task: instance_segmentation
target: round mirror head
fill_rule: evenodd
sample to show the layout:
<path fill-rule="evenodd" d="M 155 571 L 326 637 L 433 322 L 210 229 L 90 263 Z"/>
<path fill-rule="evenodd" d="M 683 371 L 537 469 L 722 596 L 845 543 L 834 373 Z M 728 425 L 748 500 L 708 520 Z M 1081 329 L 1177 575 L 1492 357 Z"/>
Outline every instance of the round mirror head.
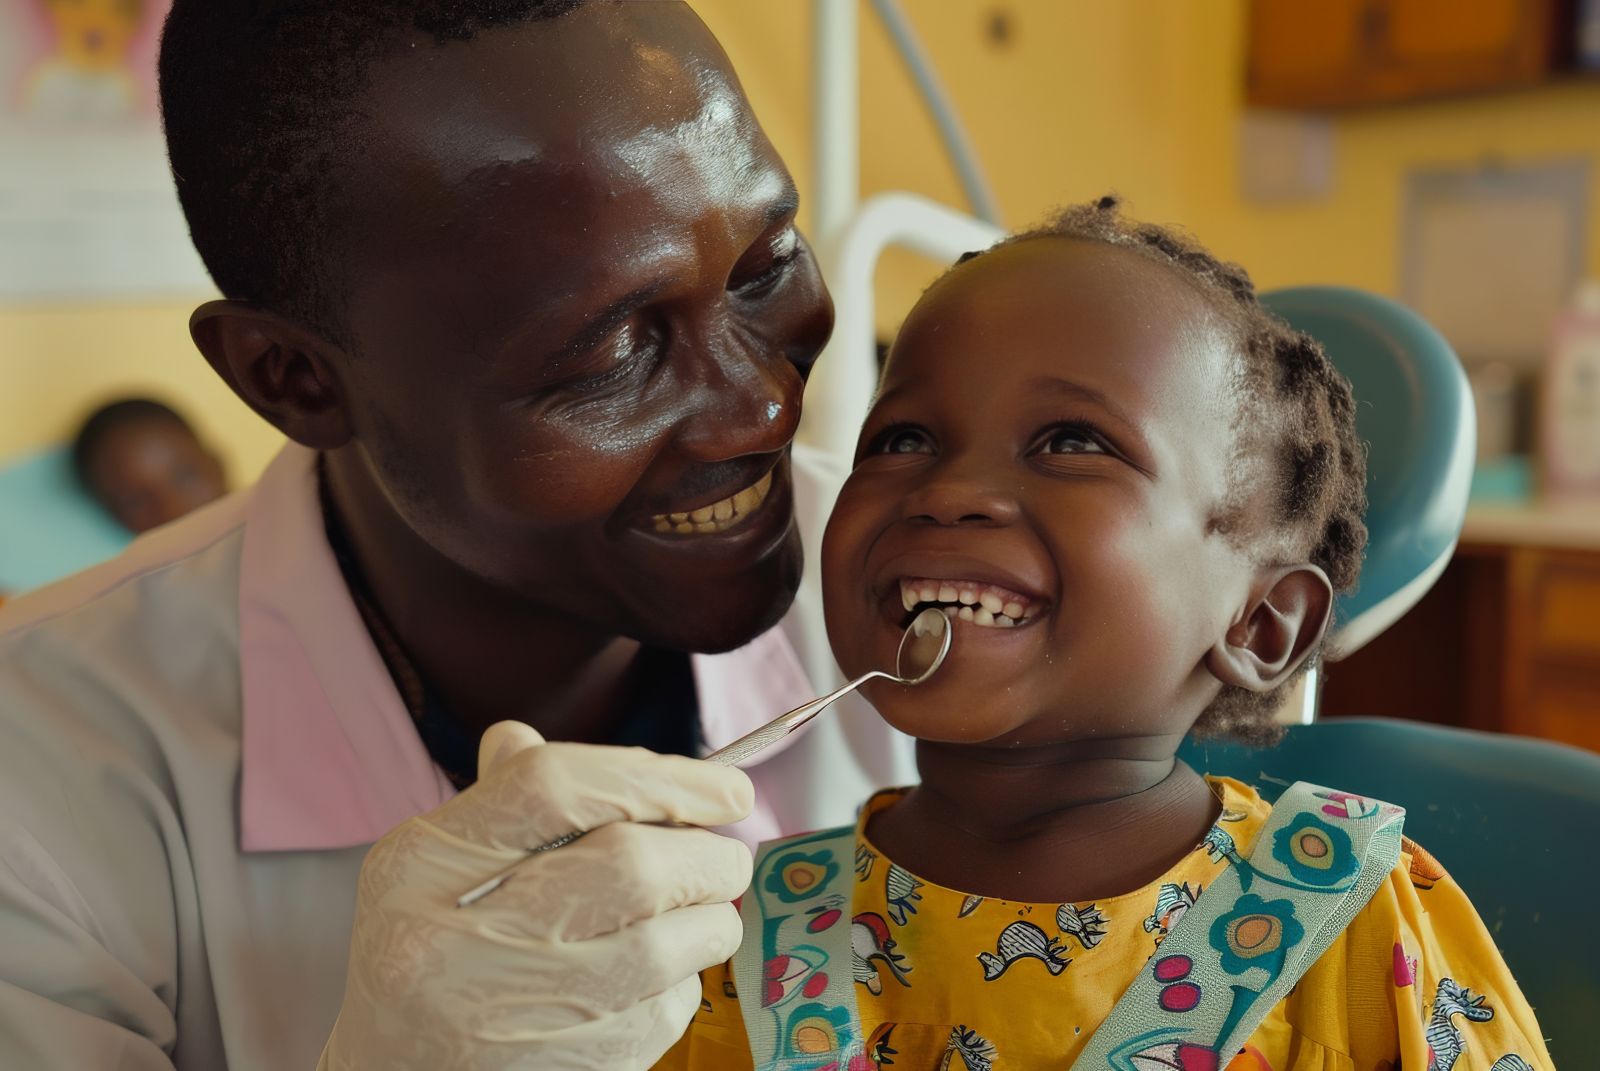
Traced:
<path fill-rule="evenodd" d="M 907 628 L 899 648 L 896 663 L 896 675 L 902 685 L 917 685 L 923 683 L 937 671 L 947 656 L 952 643 L 953 627 L 941 609 L 929 608 L 918 614 Z"/>

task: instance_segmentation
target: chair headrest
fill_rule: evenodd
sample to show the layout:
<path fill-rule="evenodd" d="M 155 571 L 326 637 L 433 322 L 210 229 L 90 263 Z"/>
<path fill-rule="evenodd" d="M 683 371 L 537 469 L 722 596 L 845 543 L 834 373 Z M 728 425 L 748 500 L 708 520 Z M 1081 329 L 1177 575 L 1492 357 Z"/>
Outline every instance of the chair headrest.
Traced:
<path fill-rule="evenodd" d="M 1476 447 L 1475 412 L 1468 380 L 1456 355 L 1444 338 L 1420 317 L 1392 300 L 1352 288 L 1315 286 L 1286 289 L 1261 296 L 1267 309 L 1321 342 L 1335 366 L 1351 381 L 1356 401 L 1358 434 L 1370 446 L 1367 479 L 1369 544 L 1358 588 L 1339 599 L 1329 649 L 1330 660 L 1348 655 L 1375 637 L 1413 606 L 1435 582 L 1453 553 L 1465 516 Z"/>

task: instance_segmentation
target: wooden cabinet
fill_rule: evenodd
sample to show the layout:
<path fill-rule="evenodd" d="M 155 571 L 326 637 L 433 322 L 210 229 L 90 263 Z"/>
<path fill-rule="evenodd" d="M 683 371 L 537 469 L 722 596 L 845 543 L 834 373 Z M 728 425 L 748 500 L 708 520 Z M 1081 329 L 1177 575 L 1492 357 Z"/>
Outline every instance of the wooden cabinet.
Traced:
<path fill-rule="evenodd" d="M 1501 650 L 1505 662 L 1501 693 L 1500 727 L 1512 732 L 1566 741 L 1600 751 L 1600 553 L 1518 547 L 1506 549 L 1507 612 Z"/>
<path fill-rule="evenodd" d="M 1250 11 L 1247 76 L 1247 96 L 1250 104 L 1283 107 L 1319 107 L 1351 102 L 1363 77 L 1368 33 L 1368 0 L 1331 0 L 1308 3 L 1291 0 L 1253 0 Z"/>
<path fill-rule="evenodd" d="M 1327 109 L 1393 102 L 1463 92 L 1537 84 L 1552 72 L 1562 51 L 1560 42 L 1571 12 L 1561 0 L 1252 0 L 1249 20 L 1247 100 L 1261 107 Z"/>
<path fill-rule="evenodd" d="M 1600 549 L 1492 542 L 1465 542 L 1437 585 L 1406 617 L 1348 660 L 1328 666 L 1322 702 L 1322 716 L 1373 715 L 1407 718 L 1545 738 L 1600 751 Z"/>

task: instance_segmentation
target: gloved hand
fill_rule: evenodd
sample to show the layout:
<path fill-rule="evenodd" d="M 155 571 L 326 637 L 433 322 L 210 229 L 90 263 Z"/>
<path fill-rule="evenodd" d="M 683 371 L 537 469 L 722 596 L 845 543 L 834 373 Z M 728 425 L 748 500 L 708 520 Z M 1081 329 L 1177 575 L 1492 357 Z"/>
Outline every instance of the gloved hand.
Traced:
<path fill-rule="evenodd" d="M 735 769 L 639 749 L 545 742 L 531 727 L 509 722 L 490 727 L 480 746 L 480 781 L 440 808 L 400 825 L 375 845 L 362 866 L 345 999 L 320 1064 L 322 1071 L 481 1071 L 528 1068 L 543 1071 L 627 1071 L 647 1068 L 677 1041 L 700 1003 L 699 971 L 727 959 L 740 943 L 741 923 L 729 901 L 743 893 L 751 876 L 751 855 L 743 843 L 700 829 L 641 824 L 665 821 L 706 827 L 738 821 L 753 807 L 753 789 L 746 775 Z M 458 909 L 455 898 L 536 847 L 578 828 L 596 832 L 559 849 L 527 859 L 504 886 L 474 905 Z"/>

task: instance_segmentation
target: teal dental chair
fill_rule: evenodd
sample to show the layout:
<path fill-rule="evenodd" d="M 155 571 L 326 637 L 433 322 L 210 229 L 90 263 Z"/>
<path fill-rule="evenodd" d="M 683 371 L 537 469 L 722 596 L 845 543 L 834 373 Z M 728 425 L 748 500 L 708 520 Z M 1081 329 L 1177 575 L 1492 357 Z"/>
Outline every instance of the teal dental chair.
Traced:
<path fill-rule="evenodd" d="M 59 447 L 0 462 L 0 594 L 17 595 L 117 555 L 133 537 L 82 491 L 72 469 L 69 449 Z"/>
<path fill-rule="evenodd" d="M 1437 580 L 1453 554 L 1465 515 L 1476 446 L 1475 412 L 1467 378 L 1449 343 L 1419 316 L 1393 301 L 1356 289 L 1337 287 L 1299 287 L 1263 295 L 1263 305 L 1294 327 L 1317 338 L 1354 388 L 1359 435 L 1369 444 L 1368 507 L 1369 544 L 1358 589 L 1340 598 L 1330 641 L 1330 662 L 1353 653 L 1408 611 Z"/>
<path fill-rule="evenodd" d="M 1586 910 L 1600 886 L 1600 755 L 1548 742 L 1386 719 L 1341 719 L 1316 723 L 1306 716 L 1277 748 L 1255 749 L 1223 741 L 1188 741 L 1181 755 L 1196 769 L 1253 783 L 1270 799 L 1298 779 L 1380 798 L 1407 807 L 1406 833 L 1434 854 L 1470 896 L 1539 1017 L 1559 1067 L 1581 1067 L 1600 1004 L 1600 931 Z M 1352 653 L 1394 622 L 1433 585 L 1453 552 L 1466 508 L 1475 440 L 1472 397 L 1460 364 L 1444 339 L 1416 315 L 1387 299 L 1345 288 L 1305 287 L 1265 295 L 1270 310 L 1319 339 L 1354 386 L 1360 434 L 1371 446 L 1368 483 L 1370 544 L 1359 590 L 1339 599 L 1328 661 Z M 1308 689 L 1307 714 L 1314 714 L 1316 687 Z"/>

